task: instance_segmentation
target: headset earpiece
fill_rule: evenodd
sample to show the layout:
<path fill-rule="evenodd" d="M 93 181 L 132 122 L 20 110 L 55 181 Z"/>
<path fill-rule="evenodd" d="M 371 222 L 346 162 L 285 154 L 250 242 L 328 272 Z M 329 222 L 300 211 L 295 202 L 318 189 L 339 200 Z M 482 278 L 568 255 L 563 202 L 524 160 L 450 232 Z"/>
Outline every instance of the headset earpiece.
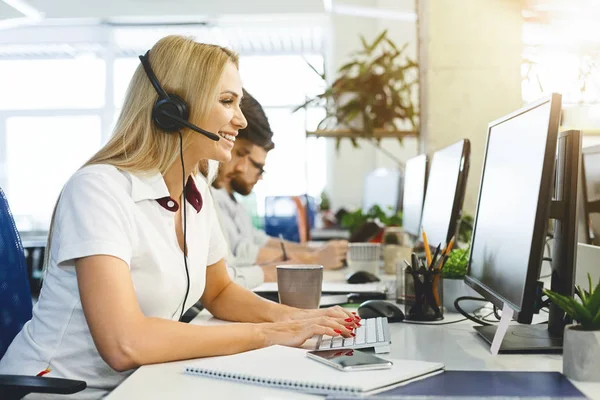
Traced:
<path fill-rule="evenodd" d="M 158 99 L 153 108 L 152 115 L 153 120 L 157 126 L 167 132 L 176 132 L 184 127 L 184 125 L 174 119 L 173 116 L 186 121 L 189 119 L 189 110 L 184 100 L 177 95 L 169 94 L 169 98 Z"/>
<path fill-rule="evenodd" d="M 158 127 L 166 132 L 176 132 L 186 127 L 195 131 L 205 136 L 214 141 L 219 141 L 221 137 L 216 134 L 205 130 L 189 122 L 189 109 L 187 103 L 179 96 L 166 92 L 160 84 L 149 63 L 149 51 L 144 55 L 139 57 L 142 65 L 151 83 L 158 95 L 158 99 L 153 107 L 152 114 L 152 118 L 154 122 Z"/>

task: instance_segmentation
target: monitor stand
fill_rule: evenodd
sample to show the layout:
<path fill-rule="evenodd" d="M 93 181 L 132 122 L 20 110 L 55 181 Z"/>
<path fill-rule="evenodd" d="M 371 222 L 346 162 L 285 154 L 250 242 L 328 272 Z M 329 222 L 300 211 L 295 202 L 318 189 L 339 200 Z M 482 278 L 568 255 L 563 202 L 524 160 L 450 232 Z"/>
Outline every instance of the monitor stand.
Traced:
<path fill-rule="evenodd" d="M 562 353 L 562 345 L 563 341 L 562 337 L 555 337 L 550 334 L 547 324 L 542 324 L 538 325 L 513 325 L 509 326 L 500 346 L 499 353 Z M 491 345 L 497 330 L 498 326 L 475 326 L 474 328 L 483 339 Z"/>

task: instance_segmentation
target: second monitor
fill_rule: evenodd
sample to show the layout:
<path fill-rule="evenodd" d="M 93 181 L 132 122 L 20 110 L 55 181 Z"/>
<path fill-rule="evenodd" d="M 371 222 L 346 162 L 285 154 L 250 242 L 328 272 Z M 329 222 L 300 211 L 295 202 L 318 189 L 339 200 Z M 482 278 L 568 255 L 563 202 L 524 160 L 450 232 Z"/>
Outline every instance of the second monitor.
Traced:
<path fill-rule="evenodd" d="M 427 157 L 424 153 L 408 160 L 405 165 L 404 180 L 402 218 L 403 216 L 403 227 L 404 231 L 414 237 L 418 237 L 421 227 L 421 220 L 426 189 L 427 161 Z"/>
<path fill-rule="evenodd" d="M 421 221 L 422 229 L 426 232 L 429 245 L 435 249 L 440 243 L 442 248 L 450 241 L 453 236 L 457 235 L 465 193 L 469 167 L 470 153 L 470 143 L 466 138 L 456 143 L 435 152 L 432 157 Z"/>

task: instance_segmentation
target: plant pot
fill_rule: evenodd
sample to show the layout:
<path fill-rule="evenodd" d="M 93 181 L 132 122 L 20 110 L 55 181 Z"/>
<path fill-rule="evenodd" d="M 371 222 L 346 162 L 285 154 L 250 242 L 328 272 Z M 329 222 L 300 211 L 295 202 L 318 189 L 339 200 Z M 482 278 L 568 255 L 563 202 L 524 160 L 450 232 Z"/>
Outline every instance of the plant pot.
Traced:
<path fill-rule="evenodd" d="M 565 327 L 563 343 L 563 374 L 569 378 L 578 381 L 585 381 L 600 382 L 600 330 L 592 331 L 586 331 L 578 329 L 578 325 L 569 325 Z"/>
<path fill-rule="evenodd" d="M 447 311 L 457 312 L 454 306 L 454 302 L 457 298 L 465 296 L 482 297 L 471 288 L 461 279 L 453 279 L 445 278 L 443 282 L 443 291 L 444 295 L 443 300 L 443 304 Z M 482 307 L 484 303 L 476 301 L 463 301 L 460 305 L 465 312 L 470 313 Z"/>

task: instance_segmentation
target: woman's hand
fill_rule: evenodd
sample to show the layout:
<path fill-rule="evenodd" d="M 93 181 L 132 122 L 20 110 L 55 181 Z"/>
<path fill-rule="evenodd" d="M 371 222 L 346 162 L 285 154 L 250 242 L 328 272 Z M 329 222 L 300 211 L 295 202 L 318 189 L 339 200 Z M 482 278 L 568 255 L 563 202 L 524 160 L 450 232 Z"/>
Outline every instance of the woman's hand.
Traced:
<path fill-rule="evenodd" d="M 347 337 L 356 336 L 353 332 L 353 327 L 346 320 L 349 318 L 337 318 L 325 316 L 320 317 L 282 322 L 258 324 L 257 326 L 265 339 L 265 346 L 280 345 L 295 347 L 299 347 L 309 339 L 316 335 L 340 336 Z"/>
<path fill-rule="evenodd" d="M 339 306 L 335 306 L 331 307 L 318 309 L 297 309 L 295 308 L 286 313 L 281 320 L 283 321 L 290 320 L 299 320 L 315 318 L 324 316 L 343 320 L 347 324 L 345 325 L 360 326 L 360 317 L 353 312 L 351 312 Z"/>

